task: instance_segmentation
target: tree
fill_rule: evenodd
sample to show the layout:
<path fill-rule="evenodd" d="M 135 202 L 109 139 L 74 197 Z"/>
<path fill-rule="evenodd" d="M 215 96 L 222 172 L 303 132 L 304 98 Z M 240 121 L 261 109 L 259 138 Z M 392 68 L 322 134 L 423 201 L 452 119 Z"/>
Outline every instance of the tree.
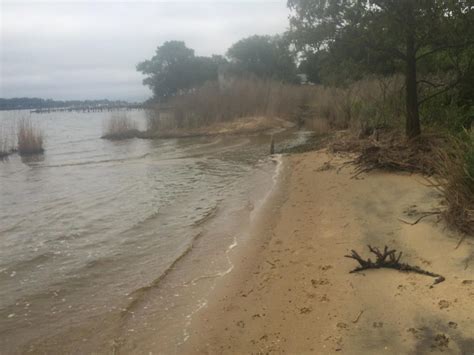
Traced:
<path fill-rule="evenodd" d="M 240 40 L 228 49 L 227 54 L 236 69 L 242 71 L 250 73 L 262 78 L 270 78 L 287 82 L 296 82 L 296 67 L 294 59 L 289 48 L 289 43 L 284 37 L 278 36 L 261 36 L 256 35 Z"/>
<path fill-rule="evenodd" d="M 137 70 L 148 76 L 142 82 L 151 88 L 156 99 L 160 100 L 164 100 L 176 94 L 188 91 L 210 80 L 217 80 L 218 68 L 225 58 L 219 56 L 207 57 L 196 57 L 193 50 L 186 47 L 185 43 L 180 41 L 168 41 L 157 48 L 156 53 L 151 59 L 137 64 Z"/>
<path fill-rule="evenodd" d="M 417 72 L 418 65 L 432 56 L 438 55 L 443 52 L 460 54 L 474 44 L 472 34 L 474 22 L 472 0 L 288 0 L 288 6 L 292 12 L 290 22 L 292 37 L 300 51 L 308 53 L 326 52 L 330 54 L 349 57 L 359 62 L 365 62 L 366 68 L 370 68 L 371 56 L 376 56 L 379 62 L 385 58 L 385 70 L 390 67 L 389 60 L 393 69 L 402 68 L 405 77 L 406 103 L 406 133 L 408 137 L 414 137 L 420 134 L 419 105 L 437 94 L 436 92 L 420 100 L 418 96 L 420 83 Z M 440 90 L 447 90 L 458 80 L 454 81 Z M 376 66 L 371 66 L 374 71 Z"/>

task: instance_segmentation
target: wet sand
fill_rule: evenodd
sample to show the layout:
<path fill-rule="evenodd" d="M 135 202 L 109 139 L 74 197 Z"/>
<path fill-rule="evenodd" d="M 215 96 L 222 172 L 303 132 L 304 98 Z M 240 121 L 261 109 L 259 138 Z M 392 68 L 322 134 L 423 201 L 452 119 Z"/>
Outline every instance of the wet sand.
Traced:
<path fill-rule="evenodd" d="M 235 270 L 221 279 L 207 305 L 194 315 L 189 330 L 190 338 L 177 349 L 177 353 L 314 353 L 381 354 L 419 353 L 474 354 L 474 240 L 468 237 L 458 246 L 461 236 L 447 229 L 437 215 L 429 216 L 413 226 L 403 222 L 414 222 L 423 212 L 440 210 L 442 201 L 435 189 L 425 186 L 426 182 L 420 175 L 371 173 L 352 180 L 353 167 L 343 164 L 351 158 L 320 151 L 285 157 L 285 170 L 280 190 L 265 207 L 259 222 L 252 231 L 252 240 L 233 254 Z M 402 261 L 442 275 L 447 279 L 433 287 L 433 277 L 385 269 L 349 274 L 357 265 L 356 261 L 343 257 L 355 248 L 363 257 L 368 257 L 367 243 L 381 248 L 385 245 L 403 251 Z"/>

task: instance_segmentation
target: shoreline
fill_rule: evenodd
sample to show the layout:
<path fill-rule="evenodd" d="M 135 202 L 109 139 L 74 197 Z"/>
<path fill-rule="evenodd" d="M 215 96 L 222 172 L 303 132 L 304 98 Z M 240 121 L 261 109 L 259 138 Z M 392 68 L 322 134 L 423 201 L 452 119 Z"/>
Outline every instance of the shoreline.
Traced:
<path fill-rule="evenodd" d="M 205 137 L 228 136 L 253 135 L 276 132 L 275 133 L 291 130 L 295 128 L 295 124 L 289 121 L 276 117 L 256 116 L 258 117 L 249 116 L 236 119 L 230 121 L 218 122 L 199 128 L 164 129 L 161 131 L 156 131 L 132 129 L 115 133 L 107 133 L 101 136 L 101 139 L 112 140 L 120 140 L 136 138 L 145 139 L 168 139 L 191 138 Z"/>
<path fill-rule="evenodd" d="M 160 303 L 156 299 L 163 298 L 164 294 L 173 295 L 165 290 L 170 287 L 174 288 L 177 280 L 182 279 L 176 275 L 172 275 L 168 278 L 164 278 L 158 287 L 146 296 L 146 300 L 133 310 L 132 314 L 131 323 L 125 326 L 133 328 L 133 333 L 123 334 L 114 340 L 116 345 L 112 350 L 118 353 L 161 353 L 165 354 L 180 353 L 187 344 L 193 330 L 192 324 L 196 315 L 206 308 L 220 290 L 221 281 L 234 274 L 241 274 L 234 269 L 239 268 L 240 256 L 247 258 L 252 252 L 251 250 L 261 242 L 262 238 L 252 239 L 252 231 L 255 225 L 261 226 L 268 213 L 268 208 L 274 208 L 284 189 L 285 167 L 282 156 L 278 154 L 270 158 L 275 166 L 271 177 L 272 185 L 261 198 L 254 201 L 244 208 L 246 217 L 240 220 L 238 225 L 227 222 L 225 224 L 233 224 L 232 230 L 228 231 L 232 237 L 224 249 L 219 252 L 220 268 L 213 273 L 200 274 L 195 278 L 189 278 L 186 282 L 177 288 L 184 287 L 173 296 L 182 297 L 187 304 L 172 304 L 166 308 L 170 322 L 176 321 L 170 318 L 175 316 L 184 320 L 178 327 L 174 324 L 164 323 L 162 319 L 154 315 L 150 317 L 146 312 L 157 313 L 164 313 L 156 306 Z M 196 257 L 197 249 L 202 248 L 203 241 L 197 240 L 189 254 L 176 267 L 171 269 L 170 274 L 176 273 L 180 274 L 188 268 L 183 264 L 191 264 Z M 111 348 L 101 347 L 101 351 L 107 351 Z M 141 323 L 149 324 L 148 330 Z M 213 260 L 210 264 L 214 264 L 217 260 Z M 183 310 L 177 312 L 176 307 Z M 222 233 L 222 229 L 216 233 Z"/>
<path fill-rule="evenodd" d="M 323 150 L 285 157 L 282 180 L 275 193 L 264 207 L 262 215 L 251 232 L 252 237 L 232 255 L 235 269 L 220 280 L 208 303 L 194 315 L 189 331 L 190 337 L 177 351 L 184 353 L 247 353 L 251 352 L 302 353 L 406 353 L 444 352 L 453 353 L 466 353 L 474 348 L 474 320 L 470 314 L 473 305 L 474 285 L 469 264 L 474 255 L 474 242 L 468 238 L 457 248 L 461 235 L 443 229 L 442 222 L 436 221 L 436 216 L 425 218 L 415 225 L 402 224 L 399 219 L 414 220 L 423 212 L 440 208 L 440 197 L 434 190 L 422 185 L 420 175 L 374 172 L 357 179 L 351 179 L 352 167 L 343 165 L 349 158 L 334 155 Z M 443 275 L 447 280 L 433 287 L 433 277 L 384 269 L 348 274 L 357 266 L 354 261 L 343 257 L 355 248 L 363 257 L 368 256 L 367 243 L 382 248 L 387 245 L 403 252 L 402 261 Z"/>

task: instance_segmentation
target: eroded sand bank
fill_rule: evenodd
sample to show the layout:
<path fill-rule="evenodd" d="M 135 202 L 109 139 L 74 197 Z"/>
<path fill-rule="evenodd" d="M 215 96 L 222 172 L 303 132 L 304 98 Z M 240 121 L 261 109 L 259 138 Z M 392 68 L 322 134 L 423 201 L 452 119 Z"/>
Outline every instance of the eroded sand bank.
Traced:
<path fill-rule="evenodd" d="M 415 221 L 420 213 L 440 209 L 441 198 L 433 188 L 426 187 L 423 178 L 418 175 L 373 173 L 351 180 L 352 166 L 343 164 L 349 158 L 334 156 L 324 151 L 294 155 L 286 159 L 286 183 L 279 201 L 265 212 L 260 224 L 254 231 L 256 239 L 234 255 L 236 269 L 222 280 L 215 295 L 201 311 L 194 315 L 188 341 L 178 349 L 178 353 L 345 353 L 349 354 L 412 353 L 428 353 L 437 352 L 470 354 L 474 352 L 474 241 L 468 237 L 457 247 L 460 235 L 447 230 L 436 215 L 425 218 L 413 226 L 398 220 Z M 434 279 L 427 276 L 384 269 L 348 274 L 356 265 L 356 261 L 342 257 L 354 248 L 364 257 L 368 257 L 367 243 L 380 247 L 388 245 L 404 252 L 403 261 L 443 275 L 447 280 L 432 287 Z"/>

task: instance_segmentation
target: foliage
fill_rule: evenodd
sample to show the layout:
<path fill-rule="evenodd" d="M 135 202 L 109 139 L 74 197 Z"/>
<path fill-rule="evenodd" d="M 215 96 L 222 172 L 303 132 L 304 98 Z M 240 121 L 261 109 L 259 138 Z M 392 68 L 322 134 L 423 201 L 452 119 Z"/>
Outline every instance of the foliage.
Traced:
<path fill-rule="evenodd" d="M 265 79 L 273 79 L 293 83 L 297 82 L 295 61 L 289 48 L 289 44 L 284 36 L 261 36 L 256 35 L 242 39 L 233 45 L 228 49 L 227 54 L 236 69 L 256 76 Z"/>
<path fill-rule="evenodd" d="M 464 74 L 463 69 L 471 66 L 472 60 L 467 60 L 465 54 L 474 45 L 473 26 L 473 5 L 467 1 L 443 0 L 372 0 L 368 1 L 350 0 L 289 0 L 288 5 L 292 13 L 290 21 L 291 26 L 290 35 L 303 60 L 302 69 L 311 68 L 311 77 L 325 77 L 334 82 L 344 78 L 358 78 L 367 73 L 375 73 L 384 75 L 402 72 L 406 82 L 406 131 L 409 136 L 415 136 L 420 133 L 419 114 L 418 107 L 439 92 L 447 91 L 460 81 Z M 444 56 L 449 60 L 450 70 L 453 80 L 448 83 L 429 85 L 433 89 L 424 97 L 419 99 L 417 67 L 424 65 L 434 56 Z M 440 70 L 440 62 L 435 60 L 430 72 Z M 319 67 L 320 72 L 315 75 L 315 67 Z M 317 63 L 311 64 L 314 59 Z"/>
<path fill-rule="evenodd" d="M 156 99 L 161 100 L 168 98 L 179 93 L 183 93 L 208 81 L 217 79 L 219 65 L 226 62 L 224 58 L 220 56 L 206 57 L 196 57 L 193 50 L 186 47 L 185 43 L 180 41 L 168 41 L 157 48 L 156 53 L 151 59 L 137 64 L 137 70 L 148 76 L 144 79 L 143 83 L 151 88 Z"/>

